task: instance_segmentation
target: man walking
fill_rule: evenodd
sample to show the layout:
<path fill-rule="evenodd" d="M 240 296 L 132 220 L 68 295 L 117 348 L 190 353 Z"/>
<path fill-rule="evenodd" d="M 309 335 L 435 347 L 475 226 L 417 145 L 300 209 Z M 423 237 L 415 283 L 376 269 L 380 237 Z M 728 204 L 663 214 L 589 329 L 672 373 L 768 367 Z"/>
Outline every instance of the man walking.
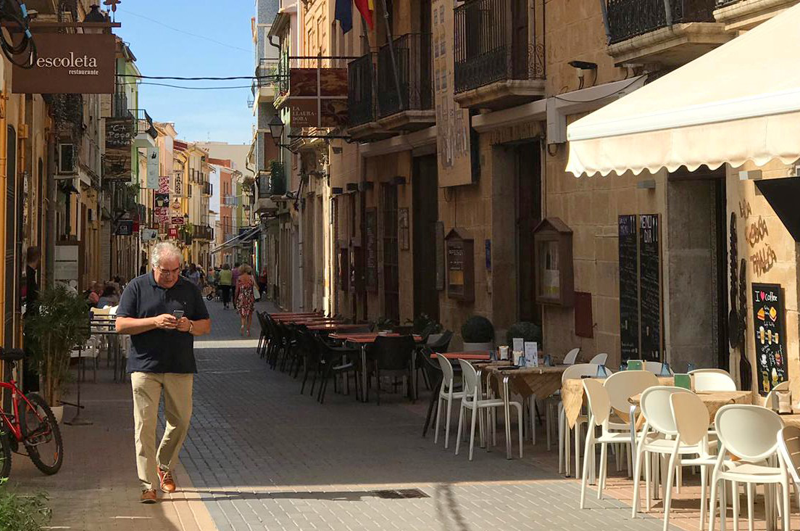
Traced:
<path fill-rule="evenodd" d="M 118 333 L 131 335 L 132 348 L 127 363 L 127 370 L 131 375 L 134 409 L 136 454 L 138 475 L 142 485 L 141 503 L 154 503 L 158 500 L 155 487 L 158 481 L 163 492 L 170 493 L 176 491 L 173 469 L 188 430 L 192 411 L 192 384 L 196 366 L 193 350 L 194 337 L 208 334 L 211 329 L 211 322 L 200 291 L 193 283 L 181 276 L 181 251 L 171 243 L 161 242 L 153 248 L 151 259 L 152 272 L 138 277 L 129 283 L 122 295 L 117 312 L 116 329 Z M 159 404 L 162 391 L 164 395 L 166 427 L 164 435 L 156 451 L 156 430 Z"/>

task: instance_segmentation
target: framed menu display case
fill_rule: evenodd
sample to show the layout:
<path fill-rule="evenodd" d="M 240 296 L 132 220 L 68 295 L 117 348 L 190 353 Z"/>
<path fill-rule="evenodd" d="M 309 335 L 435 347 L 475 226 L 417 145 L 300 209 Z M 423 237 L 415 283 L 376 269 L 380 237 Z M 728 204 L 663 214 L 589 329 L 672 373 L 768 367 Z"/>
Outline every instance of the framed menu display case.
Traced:
<path fill-rule="evenodd" d="M 534 236 L 535 254 L 534 259 L 536 279 L 535 283 L 536 303 L 569 307 L 574 304 L 574 288 L 572 242 L 572 230 L 559 218 L 553 217 L 544 219 L 534 230 Z"/>
<path fill-rule="evenodd" d="M 449 298 L 462 301 L 474 301 L 474 241 L 467 232 L 461 229 L 453 228 L 445 238 L 447 278 L 447 292 Z"/>

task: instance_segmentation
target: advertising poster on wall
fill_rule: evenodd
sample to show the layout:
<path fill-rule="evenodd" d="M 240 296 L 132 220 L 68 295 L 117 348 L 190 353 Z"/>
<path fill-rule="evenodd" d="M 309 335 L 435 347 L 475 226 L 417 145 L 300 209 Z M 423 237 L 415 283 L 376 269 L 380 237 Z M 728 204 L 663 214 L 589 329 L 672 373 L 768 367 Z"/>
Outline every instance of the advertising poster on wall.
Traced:
<path fill-rule="evenodd" d="M 473 182 L 470 140 L 470 122 L 469 111 L 461 108 L 453 99 L 454 75 L 454 18 L 453 3 L 446 0 L 433 0 L 432 4 L 434 73 L 434 96 L 437 128 L 438 180 L 440 187 L 445 187 L 469 184 Z"/>

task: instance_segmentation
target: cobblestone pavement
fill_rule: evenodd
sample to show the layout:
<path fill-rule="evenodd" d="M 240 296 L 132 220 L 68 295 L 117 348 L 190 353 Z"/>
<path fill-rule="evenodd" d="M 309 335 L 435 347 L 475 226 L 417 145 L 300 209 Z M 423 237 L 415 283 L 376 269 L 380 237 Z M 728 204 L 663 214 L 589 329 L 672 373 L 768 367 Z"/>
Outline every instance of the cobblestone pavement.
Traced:
<path fill-rule="evenodd" d="M 469 462 L 465 451 L 458 456 L 420 435 L 427 402 L 424 398 L 414 405 L 396 395 L 382 395 L 382 405 L 357 403 L 352 396 L 334 394 L 331 387 L 322 407 L 309 394 L 299 395 L 300 382 L 283 373 L 269 369 L 255 354 L 255 339 L 240 339 L 237 315 L 212 302 L 214 331 L 210 338 L 197 344 L 200 375 L 196 378 L 193 426 L 181 460 L 220 530 L 381 529 L 420 530 L 424 529 L 449 530 L 518 529 L 522 530 L 587 529 L 587 524 L 596 529 L 661 530 L 661 521 L 654 518 L 631 519 L 629 507 L 612 498 L 599 502 L 591 491 L 588 510 L 578 511 L 579 482 L 557 476 L 551 465 L 558 459 L 555 452 L 506 461 L 502 444 L 490 452 L 476 447 L 474 462 Z M 395 489 L 420 489 L 423 498 L 383 499 L 375 491 Z"/>

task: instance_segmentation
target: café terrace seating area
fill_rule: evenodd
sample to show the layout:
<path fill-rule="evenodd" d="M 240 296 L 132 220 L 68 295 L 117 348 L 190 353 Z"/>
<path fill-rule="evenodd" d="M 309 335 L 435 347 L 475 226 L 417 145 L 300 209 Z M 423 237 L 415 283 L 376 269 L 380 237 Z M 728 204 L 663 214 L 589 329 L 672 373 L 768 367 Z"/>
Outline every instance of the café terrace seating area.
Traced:
<path fill-rule="evenodd" d="M 800 519 L 800 483 L 800 413 L 793 413 L 789 382 L 776 383 L 766 397 L 740 388 L 726 370 L 700 369 L 676 375 L 667 364 L 633 359 L 613 370 L 606 366 L 608 355 L 601 353 L 584 360 L 578 347 L 562 354 L 517 349 L 522 343 L 490 350 L 450 351 L 453 332 L 432 327 L 416 331 L 410 326 L 383 326 L 372 323 L 350 323 L 318 313 L 257 313 L 261 330 L 256 352 L 269 367 L 297 380 L 299 392 L 313 397 L 324 407 L 336 407 L 325 401 L 331 390 L 365 403 L 363 407 L 395 407 L 400 399 L 425 403 L 427 414 L 420 433 L 457 460 L 494 459 L 524 459 L 526 455 L 539 464 L 581 481 L 581 495 L 574 507 L 587 510 L 607 493 L 631 504 L 631 518 L 647 514 L 663 518 L 665 530 L 677 521 L 680 528 L 723 529 L 731 519 L 736 530 L 747 519 L 748 529 L 791 529 L 790 518 Z"/>

